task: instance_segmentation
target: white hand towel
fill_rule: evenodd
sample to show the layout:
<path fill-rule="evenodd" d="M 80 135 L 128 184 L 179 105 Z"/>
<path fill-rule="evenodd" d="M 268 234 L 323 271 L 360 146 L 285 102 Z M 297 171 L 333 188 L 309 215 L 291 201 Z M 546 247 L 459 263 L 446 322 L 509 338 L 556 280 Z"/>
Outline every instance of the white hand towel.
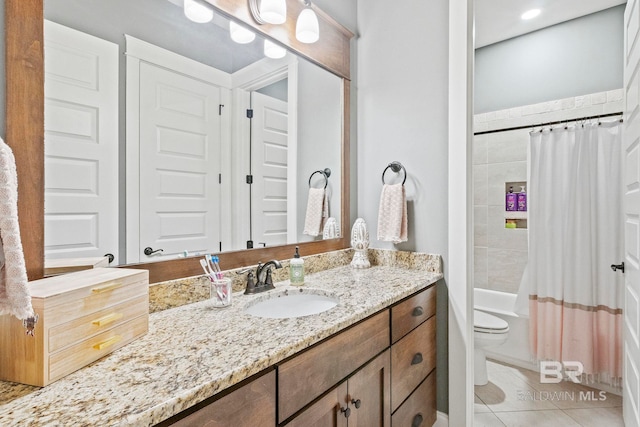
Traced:
<path fill-rule="evenodd" d="M 405 189 L 402 184 L 396 184 L 390 185 L 384 184 L 381 195 L 379 210 L 377 233 L 378 240 L 385 241 L 390 241 L 396 244 L 402 242 L 407 241 L 408 237 L 407 228 L 408 230 L 407 211 Z"/>
<path fill-rule="evenodd" d="M 0 262 L 0 314 L 10 314 L 23 320 L 34 315 L 31 301 L 18 221 L 17 200 L 17 175 L 14 155 L 9 147 L 0 138 L 0 259 L 4 262 Z"/>
<path fill-rule="evenodd" d="M 324 188 L 310 188 L 309 190 L 307 207 L 305 219 L 305 224 L 303 234 L 313 236 L 317 236 L 322 233 L 323 223 L 328 216 L 328 201 L 326 192 Z"/>

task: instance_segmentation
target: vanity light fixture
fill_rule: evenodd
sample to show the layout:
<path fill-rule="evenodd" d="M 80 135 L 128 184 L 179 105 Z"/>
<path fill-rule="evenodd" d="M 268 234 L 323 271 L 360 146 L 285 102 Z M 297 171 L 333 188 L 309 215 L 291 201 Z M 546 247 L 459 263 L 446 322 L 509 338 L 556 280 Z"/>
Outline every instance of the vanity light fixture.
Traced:
<path fill-rule="evenodd" d="M 286 0 L 248 0 L 249 8 L 254 19 L 259 24 L 282 24 L 286 22 L 287 13 Z M 296 39 L 303 43 L 315 43 L 319 38 L 319 23 L 317 15 L 311 7 L 311 0 L 300 0 L 305 6 L 298 16 L 296 23 Z"/>
<path fill-rule="evenodd" d="M 255 33 L 240 25 L 233 21 L 230 21 L 229 27 L 231 39 L 235 42 L 241 44 L 246 44 L 251 43 L 255 39 L 256 35 Z"/>
<path fill-rule="evenodd" d="M 296 25 L 296 37 L 298 41 L 309 44 L 318 41 L 319 37 L 319 22 L 316 13 L 311 8 L 311 0 L 304 0 L 305 7 L 298 17 Z"/>
<path fill-rule="evenodd" d="M 259 24 L 269 23 L 270 24 L 281 24 L 285 22 L 287 14 L 286 9 L 286 0 L 249 0 L 249 4 L 252 15 Z"/>
<path fill-rule="evenodd" d="M 268 58 L 277 59 L 283 58 L 286 54 L 286 49 L 274 43 L 269 40 L 264 40 L 264 53 Z"/>
<path fill-rule="evenodd" d="M 522 20 L 527 20 L 532 19 L 540 15 L 541 11 L 540 9 L 531 9 L 522 14 L 521 17 Z"/>
<path fill-rule="evenodd" d="M 214 13 L 212 8 L 207 5 L 199 0 L 184 0 L 184 13 L 187 18 L 194 22 L 199 23 L 205 23 L 210 22 L 213 18 Z"/>

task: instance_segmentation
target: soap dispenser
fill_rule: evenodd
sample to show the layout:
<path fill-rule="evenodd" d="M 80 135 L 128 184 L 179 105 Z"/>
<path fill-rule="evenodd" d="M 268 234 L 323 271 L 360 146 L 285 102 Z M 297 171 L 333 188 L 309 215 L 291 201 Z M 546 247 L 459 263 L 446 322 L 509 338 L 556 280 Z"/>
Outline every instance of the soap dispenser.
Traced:
<path fill-rule="evenodd" d="M 291 285 L 298 286 L 304 285 L 304 260 L 300 256 L 299 251 L 299 247 L 296 245 L 294 257 L 290 261 L 289 271 L 290 273 L 290 281 Z"/>
<path fill-rule="evenodd" d="M 521 190 L 517 195 L 517 210 L 520 211 L 527 211 L 527 195 L 525 191 L 525 186 L 521 186 Z"/>
<path fill-rule="evenodd" d="M 516 193 L 513 192 L 513 186 L 509 187 L 509 191 L 506 195 L 506 203 L 505 210 L 508 211 L 517 211 L 517 197 Z"/>

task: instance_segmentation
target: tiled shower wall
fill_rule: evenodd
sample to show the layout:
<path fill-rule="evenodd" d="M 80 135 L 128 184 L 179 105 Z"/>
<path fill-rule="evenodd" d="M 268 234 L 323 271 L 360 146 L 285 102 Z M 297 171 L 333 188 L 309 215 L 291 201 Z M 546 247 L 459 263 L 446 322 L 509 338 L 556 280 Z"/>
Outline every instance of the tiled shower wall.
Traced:
<path fill-rule="evenodd" d="M 473 142 L 474 214 L 474 287 L 489 289 L 512 293 L 517 292 L 528 257 L 528 231 L 524 229 L 505 229 L 505 182 L 518 182 L 527 180 L 527 151 L 530 128 L 475 136 Z M 623 107 L 623 89 L 582 96 L 475 115 L 474 120 L 474 131 L 476 132 L 522 126 L 533 126 L 542 123 L 620 112 Z"/>

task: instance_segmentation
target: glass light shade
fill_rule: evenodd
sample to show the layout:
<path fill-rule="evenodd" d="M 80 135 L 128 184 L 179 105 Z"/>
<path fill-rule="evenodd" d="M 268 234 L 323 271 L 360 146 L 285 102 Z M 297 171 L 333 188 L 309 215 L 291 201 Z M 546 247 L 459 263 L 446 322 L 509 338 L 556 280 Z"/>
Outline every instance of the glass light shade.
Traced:
<path fill-rule="evenodd" d="M 541 11 L 540 9 L 531 9 L 521 15 L 521 19 L 526 20 L 532 19 L 540 15 Z"/>
<path fill-rule="evenodd" d="M 286 54 L 286 49 L 283 48 L 272 42 L 266 39 L 264 42 L 264 55 L 270 58 L 275 59 L 283 58 Z"/>
<path fill-rule="evenodd" d="M 230 35 L 232 40 L 237 43 L 241 44 L 245 44 L 250 43 L 255 39 L 256 35 L 251 31 L 233 21 L 230 21 Z"/>
<path fill-rule="evenodd" d="M 309 8 L 304 8 L 298 17 L 296 25 L 296 36 L 297 40 L 303 43 L 313 43 L 319 40 L 319 25 L 317 16 L 313 10 Z"/>
<path fill-rule="evenodd" d="M 260 0 L 260 5 L 259 10 L 260 16 L 265 22 L 273 24 L 283 24 L 286 20 L 286 0 Z"/>
<path fill-rule="evenodd" d="M 184 13 L 187 18 L 194 22 L 199 23 L 205 23 L 210 22 L 213 18 L 214 13 L 212 9 L 204 4 L 196 0 L 184 0 Z"/>

